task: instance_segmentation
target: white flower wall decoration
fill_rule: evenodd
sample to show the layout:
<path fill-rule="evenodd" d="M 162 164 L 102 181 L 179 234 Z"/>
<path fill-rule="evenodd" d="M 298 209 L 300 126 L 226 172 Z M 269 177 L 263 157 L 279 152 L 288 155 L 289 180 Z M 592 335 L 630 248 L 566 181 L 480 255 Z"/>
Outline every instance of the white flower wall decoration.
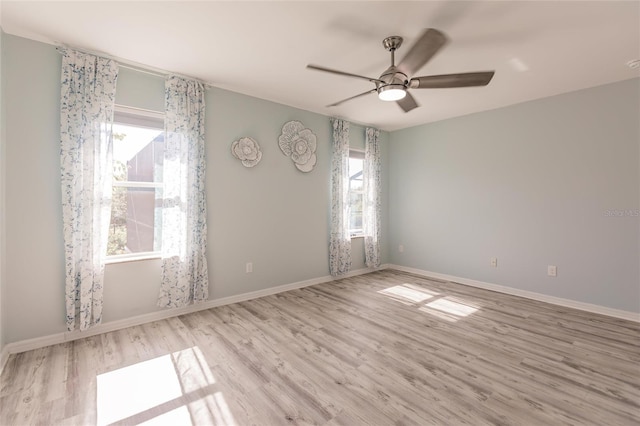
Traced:
<path fill-rule="evenodd" d="M 282 132 L 279 138 L 279 146 L 283 153 L 292 159 L 297 169 L 303 172 L 308 172 L 312 171 L 316 164 L 317 160 L 316 153 L 317 143 L 315 134 L 309 129 L 305 128 L 301 122 L 297 121 L 289 121 L 283 125 Z"/>
<path fill-rule="evenodd" d="M 234 157 L 240 160 L 245 167 L 252 167 L 258 164 L 262 157 L 262 153 L 258 144 L 254 139 L 247 137 L 240 138 L 242 139 L 234 141 L 231 147 L 231 150 Z"/>

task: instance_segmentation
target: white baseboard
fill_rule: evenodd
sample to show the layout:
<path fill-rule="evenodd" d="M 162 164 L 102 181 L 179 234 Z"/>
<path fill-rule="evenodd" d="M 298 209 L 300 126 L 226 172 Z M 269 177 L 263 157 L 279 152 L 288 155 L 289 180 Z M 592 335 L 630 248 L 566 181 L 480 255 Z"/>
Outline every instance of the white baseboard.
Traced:
<path fill-rule="evenodd" d="M 0 352 L 0 374 L 1 374 L 5 366 L 10 354 L 8 350 L 6 345 L 5 345 Z"/>
<path fill-rule="evenodd" d="M 640 322 L 640 313 L 631 312 L 572 300 L 514 288 L 495 284 L 428 271 L 418 269 L 399 265 L 389 264 L 387 268 L 411 273 L 429 278 L 432 278 L 444 281 L 449 281 L 461 284 L 493 291 L 548 303 L 561 306 L 604 315 L 636 322 Z"/>
<path fill-rule="evenodd" d="M 100 324 L 86 331 L 64 332 L 15 342 L 5 345 L 0 357 L 0 373 L 9 354 L 19 353 L 52 345 L 62 343 L 143 324 L 216 307 L 250 300 L 301 288 L 368 273 L 385 268 L 385 264 L 378 268 L 365 268 L 352 271 L 339 277 L 325 276 L 278 286 L 260 290 L 208 301 L 174 309 L 157 311 L 120 320 Z"/>
<path fill-rule="evenodd" d="M 241 302 L 345 278 L 351 277 L 385 269 L 393 269 L 444 281 L 449 281 L 475 287 L 567 307 L 637 322 L 640 322 L 640 314 L 542 294 L 484 282 L 460 277 L 392 264 L 384 264 L 377 268 L 365 268 L 352 271 L 339 277 L 325 276 L 278 286 L 200 303 L 181 308 L 158 311 L 133 317 L 101 324 L 85 331 L 79 332 L 64 332 L 6 344 L 0 353 L 0 374 L 8 359 L 9 355 L 52 345 L 62 343 L 138 325 L 225 305 Z"/>

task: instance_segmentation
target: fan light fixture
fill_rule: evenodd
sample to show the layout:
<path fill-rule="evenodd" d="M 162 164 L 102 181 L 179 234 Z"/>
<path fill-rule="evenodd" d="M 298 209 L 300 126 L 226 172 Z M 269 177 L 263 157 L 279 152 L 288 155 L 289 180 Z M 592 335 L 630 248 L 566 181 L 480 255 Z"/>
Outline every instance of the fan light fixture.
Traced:
<path fill-rule="evenodd" d="M 378 95 L 380 100 L 387 101 L 396 101 L 402 99 L 406 96 L 406 91 L 403 85 L 397 84 L 390 84 L 383 86 L 378 89 Z"/>

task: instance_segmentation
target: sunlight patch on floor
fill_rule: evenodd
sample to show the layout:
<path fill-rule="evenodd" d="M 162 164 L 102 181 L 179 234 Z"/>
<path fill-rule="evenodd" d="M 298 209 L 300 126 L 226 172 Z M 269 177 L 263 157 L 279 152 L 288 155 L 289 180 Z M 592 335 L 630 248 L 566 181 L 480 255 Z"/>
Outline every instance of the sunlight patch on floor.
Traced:
<path fill-rule="evenodd" d="M 440 310 L 444 312 L 459 316 L 465 317 L 476 312 L 478 309 L 478 307 L 460 301 L 456 301 L 448 298 L 442 298 L 426 304 L 428 306 L 432 308 Z"/>
<path fill-rule="evenodd" d="M 419 303 L 439 295 L 438 293 L 432 292 L 422 289 L 416 288 L 408 284 L 404 284 L 391 287 L 378 291 L 378 293 L 384 294 L 394 299 L 407 304 Z"/>
<path fill-rule="evenodd" d="M 106 425 L 150 409 L 156 406 L 180 397 L 182 395 L 180 383 L 174 368 L 170 354 L 142 362 L 97 376 L 97 407 L 98 425 Z"/>
<path fill-rule="evenodd" d="M 442 318 L 448 321 L 456 321 L 461 318 L 469 316 L 478 311 L 479 307 L 468 303 L 468 302 L 445 297 L 434 300 L 425 304 L 420 310 Z"/>
<path fill-rule="evenodd" d="M 201 351 L 197 346 L 141 362 L 97 376 L 97 425 L 105 425 L 122 421 L 134 424 L 156 425 L 235 424 L 235 421 L 221 391 L 215 391 L 216 381 Z"/>

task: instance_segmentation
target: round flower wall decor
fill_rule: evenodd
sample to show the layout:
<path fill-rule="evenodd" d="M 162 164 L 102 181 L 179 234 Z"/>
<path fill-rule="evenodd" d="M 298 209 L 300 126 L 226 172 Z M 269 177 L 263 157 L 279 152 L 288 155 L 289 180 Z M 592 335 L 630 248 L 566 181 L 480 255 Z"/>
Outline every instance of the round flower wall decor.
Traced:
<path fill-rule="evenodd" d="M 231 150 L 234 157 L 240 160 L 245 167 L 252 167 L 258 164 L 262 157 L 262 153 L 258 144 L 254 139 L 248 137 L 244 137 L 235 141 L 234 141 L 231 147 Z"/>
<path fill-rule="evenodd" d="M 284 124 L 282 129 L 282 133 L 279 138 L 279 146 L 283 153 L 292 159 L 297 169 L 303 172 L 311 172 L 315 166 L 317 161 L 316 152 L 317 143 L 315 134 L 309 129 L 305 128 L 301 122 L 297 121 L 291 121 Z"/>

